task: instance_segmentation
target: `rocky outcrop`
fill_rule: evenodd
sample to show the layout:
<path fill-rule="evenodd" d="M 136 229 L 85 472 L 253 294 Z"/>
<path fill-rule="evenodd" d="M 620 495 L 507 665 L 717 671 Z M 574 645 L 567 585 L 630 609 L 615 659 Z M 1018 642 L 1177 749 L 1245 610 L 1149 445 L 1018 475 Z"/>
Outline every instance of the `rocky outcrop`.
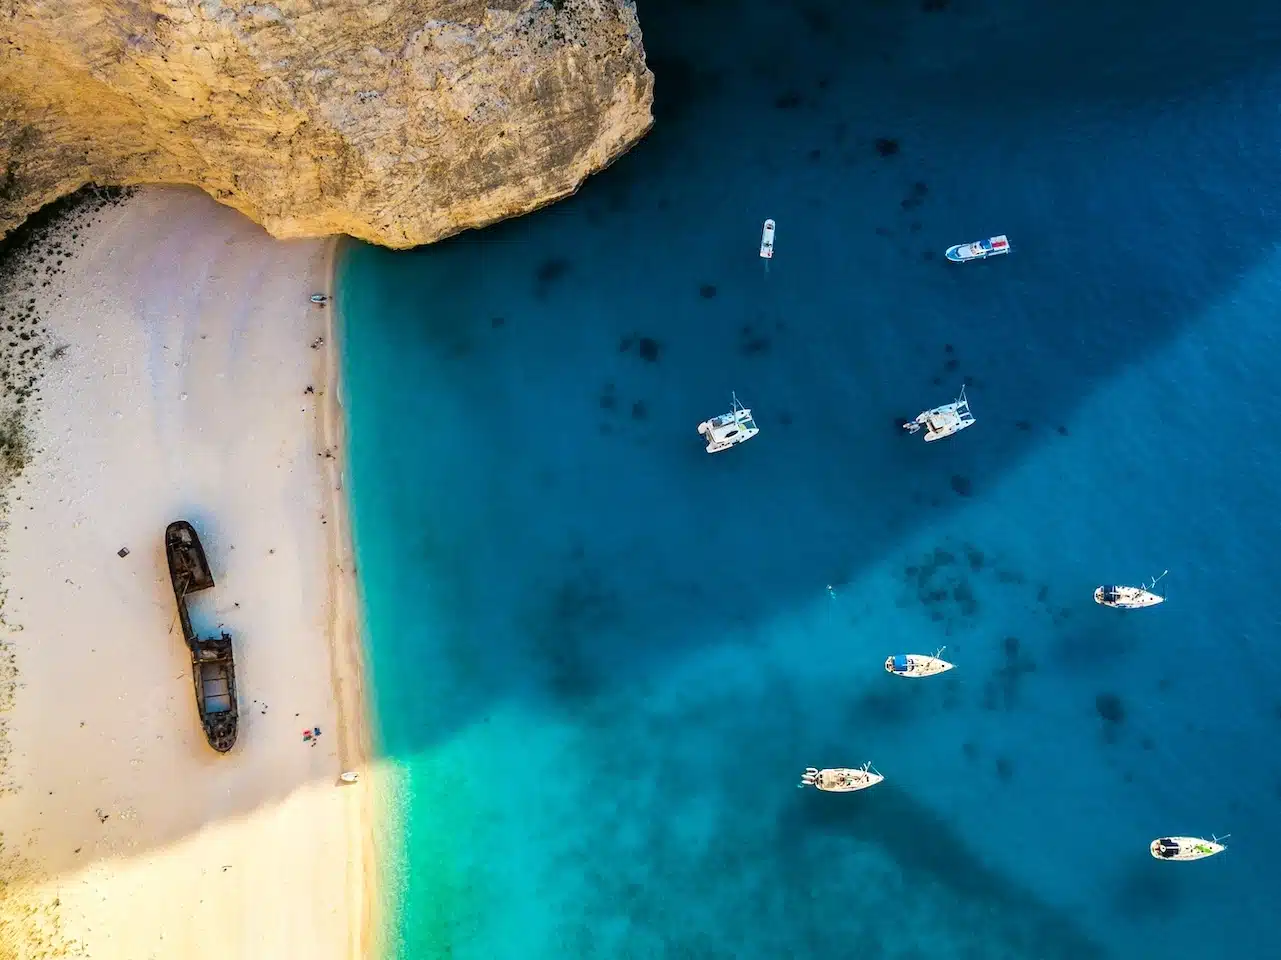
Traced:
<path fill-rule="evenodd" d="M 634 0 L 278 0 L 0 0 L 0 230 L 9 231 L 33 210 L 85 184 L 185 183 L 198 185 L 283 238 L 344 233 L 390 247 L 411 247 L 531 210 L 572 193 L 587 175 L 608 165 L 650 127 L 653 77 L 646 67 Z"/>

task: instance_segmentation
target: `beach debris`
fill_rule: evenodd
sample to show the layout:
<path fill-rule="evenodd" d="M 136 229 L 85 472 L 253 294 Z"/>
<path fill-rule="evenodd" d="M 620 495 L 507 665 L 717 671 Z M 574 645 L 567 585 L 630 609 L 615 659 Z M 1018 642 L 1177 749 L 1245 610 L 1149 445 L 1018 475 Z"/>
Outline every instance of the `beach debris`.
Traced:
<path fill-rule="evenodd" d="M 313 385 L 309 385 L 304 389 L 304 394 L 311 395 L 315 393 L 315 389 Z"/>
<path fill-rule="evenodd" d="M 131 551 L 126 547 L 121 547 L 117 552 L 118 557 L 123 558 L 127 557 Z"/>
<path fill-rule="evenodd" d="M 324 344 L 324 336 L 320 337 L 317 337 L 310 345 L 312 349 L 317 349 Z"/>
<path fill-rule="evenodd" d="M 96 808 L 95 813 L 99 819 L 100 823 L 105 823 L 108 818 L 109 818 L 109 814 L 104 813 L 100 808 Z"/>

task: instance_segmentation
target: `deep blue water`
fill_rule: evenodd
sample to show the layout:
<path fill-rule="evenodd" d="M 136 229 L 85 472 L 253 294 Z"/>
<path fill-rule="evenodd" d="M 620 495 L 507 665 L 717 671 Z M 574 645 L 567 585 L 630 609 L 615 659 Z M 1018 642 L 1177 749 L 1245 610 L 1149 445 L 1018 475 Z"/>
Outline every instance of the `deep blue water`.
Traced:
<path fill-rule="evenodd" d="M 384 754 L 404 769 L 396 958 L 557 958 L 1257 958 L 1281 956 L 1281 828 L 1281 663 L 1278 659 L 1276 473 L 1281 300 L 1281 10 L 1271 3 L 950 1 L 940 11 L 897 0 L 779 4 L 642 0 L 639 8 L 658 95 L 652 134 L 572 199 L 525 218 L 405 254 L 349 245 L 338 278 L 357 546 Z M 957 438 L 927 446 L 894 424 L 954 396 L 964 381 L 979 423 Z M 727 408 L 732 390 L 755 410 L 762 432 L 749 444 L 709 458 L 694 426 Z M 842 796 L 794 789 L 802 769 L 868 761 L 888 778 L 872 791 Z M 1099 582 L 1136 583 L 1169 567 L 1167 604 L 1134 614 L 1098 608 L 1090 594 Z M 1146 848 L 1157 835 L 1231 833 L 1226 854 L 1196 864 L 1157 863 Z M 956 671 L 921 683 L 887 676 L 884 656 L 946 647 Z M 997 233 L 1011 236 L 1012 255 L 966 266 L 943 261 L 944 247 Z M 763 219 L 778 220 L 777 255 L 767 276 L 756 251 Z"/>

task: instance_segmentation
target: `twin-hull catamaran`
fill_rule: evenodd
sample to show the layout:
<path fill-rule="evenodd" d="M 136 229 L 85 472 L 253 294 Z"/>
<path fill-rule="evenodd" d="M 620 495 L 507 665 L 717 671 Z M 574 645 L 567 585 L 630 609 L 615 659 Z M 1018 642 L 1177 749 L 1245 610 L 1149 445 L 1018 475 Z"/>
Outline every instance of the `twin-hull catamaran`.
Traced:
<path fill-rule="evenodd" d="M 751 415 L 751 410 L 742 406 L 737 399 L 736 394 L 732 394 L 732 406 L 729 412 L 699 424 L 698 433 L 707 439 L 706 449 L 709 454 L 723 451 L 732 446 L 745 442 L 758 434 L 759 429 Z"/>
<path fill-rule="evenodd" d="M 851 792 L 858 791 L 882 782 L 884 777 L 872 769 L 869 761 L 860 768 L 830 768 L 820 769 L 811 767 L 807 768 L 798 787 L 811 786 L 823 791 L 832 792 Z"/>
<path fill-rule="evenodd" d="M 1163 837 L 1152 841 L 1150 848 L 1153 857 L 1160 860 L 1187 861 L 1203 859 L 1221 852 L 1227 848 L 1219 841 L 1230 836 L 1226 834 L 1224 838 L 1215 837 L 1210 840 L 1191 837 Z"/>
<path fill-rule="evenodd" d="M 887 657 L 885 664 L 886 672 L 899 676 L 917 678 L 937 675 L 953 669 L 955 665 L 940 658 L 940 654 L 947 648 L 943 647 L 931 656 L 916 654 L 903 654 Z"/>
<path fill-rule="evenodd" d="M 1154 592 L 1156 583 L 1168 573 L 1167 569 L 1158 577 L 1140 587 L 1107 585 L 1097 587 L 1094 593 L 1094 600 L 1101 605 L 1122 609 L 1135 609 L 1153 606 L 1162 603 L 1167 598 Z"/>
<path fill-rule="evenodd" d="M 930 442 L 950 436 L 972 425 L 976 421 L 970 410 L 963 384 L 959 396 L 954 402 L 922 412 L 914 419 L 903 424 L 903 428 L 910 433 L 917 433 L 923 426 L 926 430 L 925 441 Z"/>

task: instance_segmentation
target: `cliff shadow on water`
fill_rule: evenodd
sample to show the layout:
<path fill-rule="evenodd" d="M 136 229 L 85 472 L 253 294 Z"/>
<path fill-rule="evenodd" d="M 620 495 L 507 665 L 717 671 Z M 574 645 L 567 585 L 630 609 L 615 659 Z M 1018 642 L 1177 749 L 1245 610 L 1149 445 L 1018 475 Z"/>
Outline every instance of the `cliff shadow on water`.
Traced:
<path fill-rule="evenodd" d="M 616 776 L 699 783 L 701 758 L 670 759 L 671 743 L 710 727 L 725 735 L 727 713 L 667 716 L 646 697 L 727 642 L 767 645 L 772 626 L 899 552 L 908 538 L 956 508 L 993 496 L 1002 475 L 1042 447 L 1062 442 L 1083 399 L 1172 342 L 1233 291 L 1280 239 L 1273 182 L 1278 24 L 1267 3 L 1022 6 L 941 0 L 780 5 L 640 0 L 648 61 L 655 74 L 655 128 L 643 142 L 567 201 L 532 216 L 405 254 L 350 248 L 338 292 L 350 327 L 345 352 L 362 579 L 377 591 L 368 612 L 387 754 L 410 760 L 511 707 L 585 727 L 580 757 L 603 790 Z M 796 848 L 877 846 L 903 873 L 1035 924 L 1035 933 L 1008 928 L 1008 955 L 1096 955 L 1085 934 L 995 871 L 977 867 L 952 826 L 898 786 L 849 813 L 777 805 L 777 841 L 755 835 L 730 794 L 709 798 L 716 841 L 698 854 L 652 835 L 652 858 L 697 886 L 700 856 L 740 857 L 750 843 L 758 871 L 792 877 Z M 786 767 L 777 739 L 808 728 L 810 691 L 783 675 L 761 699 L 735 698 L 733 676 L 706 676 L 707 701 L 760 719 L 720 742 L 727 755 Z M 928 447 L 897 429 L 904 417 L 951 399 L 964 381 L 981 424 L 958 441 Z M 755 410 L 763 434 L 746 446 L 709 458 L 693 430 L 698 421 L 727 409 L 731 390 Z M 585 861 L 636 818 L 658 824 L 674 798 L 627 795 L 574 848 Z M 985 264 L 952 265 L 941 256 L 948 244 L 1008 233 L 1015 253 Z M 600 902 L 629 893 L 638 916 L 661 909 L 644 878 L 621 868 L 601 883 Z M 778 220 L 777 252 L 768 272 L 756 253 L 762 219 Z M 716 915 L 723 929 L 745 900 L 727 898 Z M 1215 255 L 1188 259 L 1187 245 L 1215 248 Z"/>

